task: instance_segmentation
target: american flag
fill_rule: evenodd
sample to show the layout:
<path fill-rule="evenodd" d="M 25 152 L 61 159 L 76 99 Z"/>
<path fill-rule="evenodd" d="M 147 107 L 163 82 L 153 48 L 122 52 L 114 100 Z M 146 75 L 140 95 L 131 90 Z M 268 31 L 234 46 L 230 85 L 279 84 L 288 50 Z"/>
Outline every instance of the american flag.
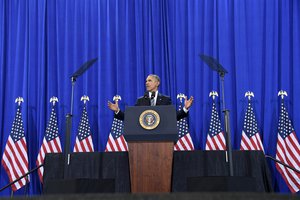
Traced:
<path fill-rule="evenodd" d="M 87 115 L 86 105 L 84 105 L 84 106 L 80 122 L 78 130 L 78 134 L 76 137 L 76 142 L 74 147 L 73 152 L 93 152 L 94 150 L 90 127 L 88 119 L 88 113 Z"/>
<path fill-rule="evenodd" d="M 4 151 L 2 159 L 2 164 L 4 168 L 8 175 L 10 182 L 12 182 L 28 172 L 28 163 L 27 146 L 26 141 L 23 124 L 22 115 L 20 109 L 20 105 L 17 109 L 16 115 L 13 122 L 12 129 L 7 141 Z M 26 185 L 29 180 L 28 178 L 23 178 L 11 186 L 13 191 L 15 191 L 21 188 Z"/>
<path fill-rule="evenodd" d="M 107 143 L 105 151 L 108 152 L 127 151 L 128 151 L 128 148 L 127 143 L 123 135 L 123 121 L 122 121 L 115 118 L 114 117 L 111 130 Z"/>
<path fill-rule="evenodd" d="M 300 146 L 296 136 L 295 131 L 292 126 L 291 121 L 288 116 L 288 113 L 285 107 L 283 101 L 281 104 L 281 109 L 280 113 L 278 129 L 277 142 L 276 159 L 277 159 L 299 170 L 300 170 Z M 293 171 L 277 163 L 276 164 L 276 168 L 280 173 L 287 184 L 291 192 L 295 193 L 299 191 L 300 187 L 300 174 Z"/>
<path fill-rule="evenodd" d="M 177 121 L 177 127 L 179 139 L 178 140 L 174 146 L 174 150 L 177 151 L 189 151 L 194 150 L 194 147 L 192 139 L 190 135 L 188 125 L 186 119 L 187 118 L 180 119 L 182 120 Z M 182 105 L 180 103 L 179 108 L 180 111 L 182 109 Z"/>
<path fill-rule="evenodd" d="M 36 164 L 38 166 L 42 165 L 44 162 L 45 154 L 48 153 L 58 153 L 62 152 L 61 144 L 60 139 L 58 133 L 57 116 L 55 110 L 53 105 L 50 117 L 43 140 L 37 159 Z M 43 182 L 43 176 L 44 168 L 42 167 L 40 167 L 38 171 L 38 174 L 41 182 Z"/>
<path fill-rule="evenodd" d="M 259 150 L 264 151 L 259 132 L 256 119 L 254 113 L 252 105 L 250 100 L 249 99 L 247 109 L 245 115 L 244 124 L 242 132 L 242 136 L 240 149 L 243 150 Z"/>
<path fill-rule="evenodd" d="M 206 145 L 205 149 L 208 150 L 226 150 L 226 143 L 223 131 L 222 132 L 221 123 L 219 117 L 214 100 L 213 101 L 212 108 L 212 112 L 211 117 L 209 131 L 207 137 Z"/>

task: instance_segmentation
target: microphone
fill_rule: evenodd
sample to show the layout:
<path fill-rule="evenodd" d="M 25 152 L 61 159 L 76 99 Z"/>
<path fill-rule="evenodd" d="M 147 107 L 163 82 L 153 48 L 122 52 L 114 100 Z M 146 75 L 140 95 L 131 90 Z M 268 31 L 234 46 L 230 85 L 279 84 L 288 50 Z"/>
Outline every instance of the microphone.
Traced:
<path fill-rule="evenodd" d="M 149 92 L 145 91 L 147 92 L 145 92 L 143 97 L 146 99 L 148 99 L 149 97 Z M 150 97 L 150 99 L 154 99 L 155 98 L 155 94 L 157 93 L 153 92 L 152 92 Z"/>

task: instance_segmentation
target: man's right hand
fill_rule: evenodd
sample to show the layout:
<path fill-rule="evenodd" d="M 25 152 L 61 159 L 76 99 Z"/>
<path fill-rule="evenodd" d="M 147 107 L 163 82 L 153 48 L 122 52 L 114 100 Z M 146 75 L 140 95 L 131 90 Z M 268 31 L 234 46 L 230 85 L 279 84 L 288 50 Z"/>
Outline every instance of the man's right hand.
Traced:
<path fill-rule="evenodd" d="M 108 102 L 108 108 L 113 111 L 116 112 L 118 112 L 120 110 L 118 105 L 118 101 L 115 101 L 115 103 L 113 103 L 109 101 Z"/>

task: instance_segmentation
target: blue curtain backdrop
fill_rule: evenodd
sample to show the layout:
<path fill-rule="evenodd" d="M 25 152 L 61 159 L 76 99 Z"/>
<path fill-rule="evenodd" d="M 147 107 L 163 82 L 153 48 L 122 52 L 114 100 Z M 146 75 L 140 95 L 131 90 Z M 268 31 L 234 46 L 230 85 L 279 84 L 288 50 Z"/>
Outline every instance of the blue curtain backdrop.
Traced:
<path fill-rule="evenodd" d="M 33 169 L 51 110 L 49 98 L 56 95 L 59 99 L 58 108 L 59 132 L 63 146 L 65 139 L 65 116 L 70 110 L 71 85 L 70 76 L 82 63 L 98 56 L 98 61 L 76 82 L 75 89 L 73 128 L 71 142 L 73 147 L 82 108 L 81 95 L 89 95 L 88 111 L 95 151 L 104 151 L 114 115 L 107 107 L 107 101 L 117 94 L 122 96 L 121 109 L 133 105 L 137 97 L 143 95 L 146 76 L 150 73 L 158 74 L 161 78 L 160 92 L 170 95 L 174 104 L 178 104 L 175 97 L 179 92 L 196 97 L 189 116 L 190 131 L 196 149 L 204 149 L 208 130 L 211 107 L 211 99 L 207 96 L 211 90 L 220 91 L 220 80 L 217 73 L 213 71 L 199 59 L 199 54 L 206 54 L 217 58 L 229 72 L 225 78 L 226 106 L 230 111 L 233 149 L 239 149 L 245 109 L 247 102 L 244 95 L 247 90 L 255 92 L 254 107 L 266 154 L 275 156 L 276 149 L 278 116 L 280 100 L 276 94 L 282 89 L 288 91 L 288 96 L 285 101 L 297 135 L 300 139 L 300 13 L 300 2 L 296 0 L 188 0 L 118 0 L 25 0 L 1 0 L 0 5 L 0 150 L 1 159 L 16 110 L 15 100 L 19 95 L 25 99 L 22 108 L 25 132 L 28 146 L 29 167 Z M 273 163 L 269 162 L 273 177 L 275 191 L 288 192 L 288 188 L 276 170 Z M 32 174 L 29 186 L 29 194 L 39 194 L 42 190 L 37 174 Z M 0 188 L 8 183 L 8 178 L 2 166 L 0 170 Z M 1 195 L 10 195 L 10 189 L 6 189 Z M 24 194 L 24 189 L 20 189 L 16 194 Z"/>

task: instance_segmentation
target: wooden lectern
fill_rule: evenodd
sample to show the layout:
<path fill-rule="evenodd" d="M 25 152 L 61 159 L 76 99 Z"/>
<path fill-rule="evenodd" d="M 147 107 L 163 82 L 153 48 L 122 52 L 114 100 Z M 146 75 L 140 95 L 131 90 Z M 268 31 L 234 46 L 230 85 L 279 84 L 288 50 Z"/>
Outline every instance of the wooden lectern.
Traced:
<path fill-rule="evenodd" d="M 171 192 L 171 183 L 172 171 L 173 153 L 174 143 L 178 138 L 176 122 L 176 112 L 174 107 L 170 105 L 171 106 L 144 106 L 128 107 L 125 111 L 124 134 L 128 144 L 129 150 L 129 163 L 130 167 L 131 189 L 131 193 L 144 193 L 167 192 Z M 153 129 L 142 128 L 140 120 L 143 113 L 149 112 L 155 111 L 159 117 L 159 123 L 157 127 Z"/>

